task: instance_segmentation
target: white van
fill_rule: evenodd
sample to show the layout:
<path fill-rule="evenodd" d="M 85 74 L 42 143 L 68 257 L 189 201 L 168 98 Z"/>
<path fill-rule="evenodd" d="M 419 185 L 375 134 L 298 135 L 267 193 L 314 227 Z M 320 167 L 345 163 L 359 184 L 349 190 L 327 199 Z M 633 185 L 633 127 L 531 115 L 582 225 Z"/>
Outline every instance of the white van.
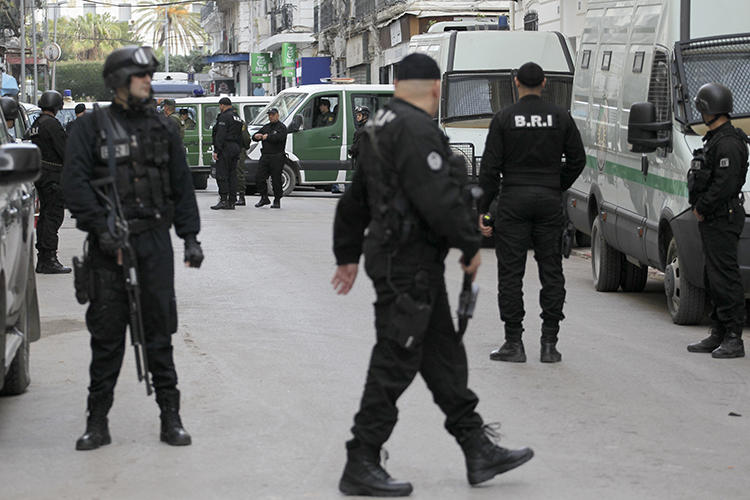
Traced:
<path fill-rule="evenodd" d="M 544 100 L 565 108 L 569 108 L 573 77 L 574 63 L 568 43 L 559 32 L 528 32 L 488 29 L 487 23 L 441 22 L 432 26 L 427 33 L 412 37 L 409 43 L 409 52 L 425 53 L 437 61 L 442 73 L 441 101 L 439 112 L 439 123 L 450 140 L 452 148 L 466 157 L 470 175 L 477 176 L 491 119 L 497 112 L 518 100 L 517 91 L 513 81 L 517 68 L 532 60 L 542 66 L 548 80 L 542 96 Z"/>
<path fill-rule="evenodd" d="M 697 324 L 704 315 L 703 256 L 696 220 L 688 205 L 686 177 L 694 150 L 702 146 L 701 135 L 707 131 L 692 101 L 699 88 L 707 82 L 720 82 L 732 89 L 736 100 L 732 123 L 750 133 L 750 34 L 737 34 L 750 29 L 750 2 L 729 0 L 695 1 L 683 0 L 590 0 L 577 58 L 571 110 L 587 149 L 587 167 L 568 193 L 567 214 L 580 234 L 591 234 L 593 276 L 597 291 L 641 291 L 646 283 L 648 266 L 664 271 L 668 310 L 676 324 Z M 750 290 L 750 218 L 740 239 L 739 259 L 746 296 Z"/>

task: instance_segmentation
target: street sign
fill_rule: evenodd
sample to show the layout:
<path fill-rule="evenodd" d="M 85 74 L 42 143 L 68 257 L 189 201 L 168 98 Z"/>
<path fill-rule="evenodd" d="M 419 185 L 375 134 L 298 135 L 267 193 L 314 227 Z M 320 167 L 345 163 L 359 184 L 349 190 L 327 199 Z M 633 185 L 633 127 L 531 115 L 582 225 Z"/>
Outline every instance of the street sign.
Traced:
<path fill-rule="evenodd" d="M 43 48 L 43 53 L 46 58 L 50 61 L 56 62 L 60 59 L 61 55 L 61 47 L 57 43 L 51 42 Z"/>

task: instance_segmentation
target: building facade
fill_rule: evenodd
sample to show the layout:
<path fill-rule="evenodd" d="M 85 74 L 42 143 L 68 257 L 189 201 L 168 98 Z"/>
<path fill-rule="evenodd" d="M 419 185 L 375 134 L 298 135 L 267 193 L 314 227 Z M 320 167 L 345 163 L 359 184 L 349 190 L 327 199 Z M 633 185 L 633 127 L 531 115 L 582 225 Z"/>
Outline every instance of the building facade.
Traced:
<path fill-rule="evenodd" d="M 519 0 L 511 4 L 511 29 L 533 31 L 557 31 L 566 36 L 575 52 L 583 29 L 586 11 L 588 7 L 588 0 Z"/>

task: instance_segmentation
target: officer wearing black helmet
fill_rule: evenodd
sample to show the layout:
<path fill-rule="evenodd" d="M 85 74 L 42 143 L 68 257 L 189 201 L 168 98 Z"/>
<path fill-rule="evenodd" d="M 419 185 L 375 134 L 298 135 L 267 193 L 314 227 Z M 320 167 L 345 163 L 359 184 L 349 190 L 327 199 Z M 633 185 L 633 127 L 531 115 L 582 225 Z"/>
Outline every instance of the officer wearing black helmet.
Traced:
<path fill-rule="evenodd" d="M 237 177 L 235 171 L 238 166 L 238 161 L 242 148 L 242 121 L 235 111 L 229 98 L 223 96 L 219 101 L 220 112 L 212 131 L 212 138 L 214 151 L 213 158 L 216 163 L 216 177 L 219 190 L 220 202 L 210 208 L 215 210 L 224 209 L 234 210 L 235 206 L 236 194 L 238 190 L 237 183 Z"/>
<path fill-rule="evenodd" d="M 505 332 L 505 343 L 490 354 L 491 360 L 525 362 L 526 357 L 522 339 L 524 313 L 522 286 L 528 248 L 533 246 L 541 283 L 540 302 L 542 309 L 541 348 L 540 361 L 552 363 L 561 361 L 561 355 L 556 348 L 559 323 L 564 317 L 563 308 L 565 293 L 561 251 L 561 241 L 563 226 L 562 193 L 569 188 L 584 168 L 586 157 L 580 134 L 572 118 L 566 110 L 545 102 L 541 97 L 546 81 L 542 68 L 531 61 L 520 67 L 515 78 L 519 101 L 496 114 L 492 120 L 486 143 L 478 182 L 484 193 L 478 204 L 480 214 L 486 214 L 499 190 L 500 195 L 495 216 L 496 252 L 498 263 L 498 303 Z M 480 215 L 479 224 L 483 235 L 490 236 L 494 229 L 483 224 L 484 216 Z M 563 154 L 567 161 L 561 166 Z"/>
<path fill-rule="evenodd" d="M 357 106 L 354 111 L 355 121 L 355 126 L 356 128 L 353 136 L 352 145 L 349 151 L 349 153 L 352 159 L 353 166 L 356 166 L 357 158 L 359 154 L 359 144 L 362 136 L 365 131 L 364 127 L 369 119 L 370 113 L 369 107 L 365 106 Z"/>
<path fill-rule="evenodd" d="M 6 122 L 6 126 L 12 138 L 15 138 L 15 122 L 18 117 L 18 104 L 15 99 L 7 96 L 0 97 L 0 107 Z"/>
<path fill-rule="evenodd" d="M 744 291 L 738 264 L 738 248 L 739 238 L 745 223 L 745 214 L 741 197 L 741 189 L 745 181 L 748 167 L 748 139 L 744 132 L 731 124 L 730 114 L 733 110 L 733 98 L 730 89 L 718 83 L 708 83 L 700 88 L 693 102 L 709 129 L 703 139 L 705 146 L 696 152 L 693 168 L 699 167 L 705 175 L 704 182 L 689 182 L 690 196 L 693 212 L 698 220 L 705 258 L 704 279 L 706 289 L 713 305 L 710 317 L 712 323 L 708 337 L 687 347 L 690 352 L 711 353 L 713 358 L 735 358 L 744 356 L 742 333 L 745 316 Z"/>
<path fill-rule="evenodd" d="M 58 239 L 58 231 L 64 219 L 64 203 L 60 180 L 65 152 L 67 135 L 64 128 L 54 116 L 63 108 L 63 98 L 59 92 L 52 90 L 43 93 L 37 103 L 42 112 L 24 135 L 24 139 L 29 140 L 39 147 L 42 157 L 42 174 L 35 183 L 40 203 L 40 213 L 36 228 L 38 257 L 36 268 L 37 273 L 50 274 L 71 273 L 71 268 L 61 264 L 57 257 Z"/>
<path fill-rule="evenodd" d="M 440 71 L 435 61 L 424 54 L 410 54 L 399 63 L 394 98 L 370 120 L 361 143 L 360 161 L 351 185 L 337 205 L 334 227 L 334 252 L 338 266 L 332 281 L 339 294 L 347 294 L 355 282 L 361 253 L 365 254 L 365 268 L 376 290 L 375 319 L 377 341 L 373 349 L 363 396 L 352 428 L 353 438 L 347 442 L 347 462 L 338 487 L 345 495 L 406 496 L 412 492 L 412 484 L 394 480 L 379 463 L 381 447 L 387 441 L 397 421 L 397 400 L 419 372 L 446 418 L 445 426 L 464 451 L 469 482 L 476 485 L 526 462 L 534 455 L 530 449 L 508 450 L 493 443 L 491 430 L 475 410 L 479 398 L 467 387 L 468 368 L 465 347 L 453 324 L 444 279 L 444 260 L 450 247 L 462 251 L 460 264 L 464 272 L 474 276 L 480 264 L 480 238 L 468 203 L 463 196 L 466 179 L 465 163 L 452 161 L 448 140 L 433 120 L 440 99 Z"/>
<path fill-rule="evenodd" d="M 88 258 L 90 273 L 90 303 L 86 315 L 92 353 L 86 430 L 76 443 L 77 450 L 90 450 L 111 443 L 107 416 L 125 352 L 125 339 L 129 310 L 121 263 L 122 251 L 112 232 L 112 216 L 94 188 L 94 182 L 113 178 L 130 231 L 129 243 L 136 255 L 148 365 L 161 414 L 161 440 L 171 445 L 190 445 L 191 438 L 182 425 L 179 413 L 180 401 L 173 355 L 171 336 L 178 329 L 174 284 L 174 257 L 170 235 L 170 226 L 185 241 L 184 262 L 187 267 L 199 268 L 204 257 L 197 237 L 200 221 L 190 172 L 186 162 L 184 147 L 174 123 L 156 111 L 152 104 L 151 78 L 158 64 L 150 47 L 129 46 L 115 50 L 106 59 L 103 71 L 104 82 L 114 93 L 111 107 L 97 109 L 79 118 L 69 138 L 63 175 L 63 185 L 70 210 L 75 217 L 78 228 L 88 233 Z M 116 165 L 110 165 L 107 152 L 109 143 L 115 145 Z"/>

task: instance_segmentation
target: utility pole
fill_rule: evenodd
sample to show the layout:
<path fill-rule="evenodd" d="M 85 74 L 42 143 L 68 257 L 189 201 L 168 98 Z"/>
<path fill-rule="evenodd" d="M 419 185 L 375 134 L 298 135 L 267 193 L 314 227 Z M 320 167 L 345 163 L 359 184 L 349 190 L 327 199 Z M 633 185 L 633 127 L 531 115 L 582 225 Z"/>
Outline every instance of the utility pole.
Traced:
<path fill-rule="evenodd" d="M 20 46 L 20 78 L 21 80 L 20 101 L 25 102 L 26 98 L 25 79 L 26 75 L 25 60 L 26 45 L 25 38 L 25 7 L 24 0 L 20 0 L 20 33 L 21 37 Z"/>
<path fill-rule="evenodd" d="M 48 4 L 45 0 L 44 7 L 44 44 L 46 47 L 49 43 L 48 17 Z M 50 75 L 49 60 L 47 62 L 44 74 L 45 84 L 45 90 L 50 90 Z"/>
<path fill-rule="evenodd" d="M 35 19 L 36 6 L 32 0 L 31 11 L 32 33 L 32 44 L 33 66 L 33 88 L 32 92 L 33 98 L 33 102 L 36 103 L 37 102 L 38 78 L 38 69 L 37 46 L 37 35 Z"/>
<path fill-rule="evenodd" d="M 165 24 L 164 29 L 165 51 L 165 72 L 169 72 L 169 26 L 168 7 L 169 6 L 165 5 Z"/>

